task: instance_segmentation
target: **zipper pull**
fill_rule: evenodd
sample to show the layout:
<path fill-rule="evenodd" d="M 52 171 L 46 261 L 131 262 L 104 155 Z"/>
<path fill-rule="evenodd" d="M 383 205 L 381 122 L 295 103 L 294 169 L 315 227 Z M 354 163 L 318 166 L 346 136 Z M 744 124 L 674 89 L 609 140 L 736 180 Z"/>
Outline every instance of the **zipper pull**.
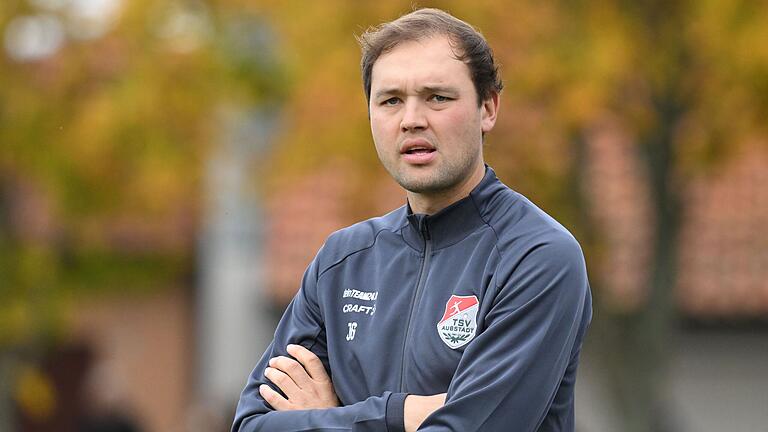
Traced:
<path fill-rule="evenodd" d="M 428 227 L 427 223 L 427 219 L 425 215 L 420 221 L 422 237 L 427 241 L 431 240 L 431 238 Z"/>

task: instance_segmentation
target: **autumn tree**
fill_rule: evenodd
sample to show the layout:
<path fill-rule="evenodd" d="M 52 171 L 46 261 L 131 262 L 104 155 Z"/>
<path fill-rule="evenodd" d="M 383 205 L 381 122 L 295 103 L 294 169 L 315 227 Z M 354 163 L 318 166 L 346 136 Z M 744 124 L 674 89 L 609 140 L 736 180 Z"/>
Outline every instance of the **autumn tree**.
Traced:
<path fill-rule="evenodd" d="M 691 177 L 708 173 L 748 140 L 765 140 L 768 64 L 761 21 L 766 18 L 766 9 L 755 2 L 647 2 L 595 1 L 532 7 L 544 24 L 533 37 L 523 37 L 525 54 L 512 59 L 512 84 L 507 86 L 518 104 L 531 107 L 540 114 L 536 129 L 527 131 L 527 143 L 516 142 L 520 146 L 557 146 L 557 152 L 522 152 L 532 178 L 555 187 L 539 189 L 537 184 L 522 180 L 575 230 L 589 250 L 593 285 L 599 301 L 592 335 L 609 370 L 606 381 L 613 390 L 625 431 L 678 430 L 666 395 L 666 369 L 672 352 L 671 341 L 675 332 L 678 314 L 675 295 L 681 228 L 688 216 L 683 195 Z M 636 199 L 649 201 L 650 244 L 645 287 L 636 298 L 618 298 L 604 279 L 607 248 L 603 240 L 610 228 L 596 222 L 590 204 L 601 198 L 587 188 L 586 158 L 590 158 L 587 144 L 596 129 L 604 128 L 608 123 L 631 142 L 631 157 L 638 161 L 646 195 Z M 514 144 L 500 151 L 514 150 Z"/>
<path fill-rule="evenodd" d="M 202 162 L 217 140 L 219 112 L 231 108 L 246 109 L 278 99 L 286 85 L 275 57 L 264 54 L 274 48 L 264 19 L 257 11 L 247 12 L 232 2 L 123 1 L 90 3 L 19 0 L 0 4 L 0 27 L 4 50 L 0 55 L 0 267 L 2 276 L 0 298 L 0 418 L 9 419 L 9 395 L 14 392 L 18 404 L 39 416 L 51 415 L 43 408 L 47 385 L 39 374 L 22 374 L 67 330 L 62 313 L 75 298 L 119 291 L 152 292 L 188 281 L 193 267 Z"/>

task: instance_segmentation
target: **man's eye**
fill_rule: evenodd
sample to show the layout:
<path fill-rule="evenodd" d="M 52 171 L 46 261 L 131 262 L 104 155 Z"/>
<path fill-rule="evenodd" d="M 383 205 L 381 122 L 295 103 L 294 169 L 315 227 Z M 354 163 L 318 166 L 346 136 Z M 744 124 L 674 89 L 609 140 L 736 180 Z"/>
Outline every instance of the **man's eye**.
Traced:
<path fill-rule="evenodd" d="M 392 97 L 394 98 L 390 98 L 382 102 L 382 105 L 387 105 L 391 106 L 395 105 L 399 103 L 399 100 L 400 99 Z"/>
<path fill-rule="evenodd" d="M 445 96 L 435 94 L 437 95 L 431 95 L 431 99 L 436 102 L 443 103 L 441 102 L 446 102 L 450 100 L 451 99 Z"/>

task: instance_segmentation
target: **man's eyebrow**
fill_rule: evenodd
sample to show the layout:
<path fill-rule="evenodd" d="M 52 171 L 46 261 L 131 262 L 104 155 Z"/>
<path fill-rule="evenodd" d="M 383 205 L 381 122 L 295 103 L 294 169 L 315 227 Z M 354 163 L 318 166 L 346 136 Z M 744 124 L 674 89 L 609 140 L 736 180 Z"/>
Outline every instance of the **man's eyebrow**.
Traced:
<path fill-rule="evenodd" d="M 417 88 L 417 94 L 427 94 L 440 93 L 457 94 L 459 93 L 458 89 L 452 86 L 434 85 L 428 85 Z M 378 98 L 382 96 L 396 95 L 400 95 L 404 93 L 399 87 L 386 87 L 375 92 L 374 98 Z"/>
<path fill-rule="evenodd" d="M 458 93 L 458 89 L 454 87 L 450 86 L 436 85 L 427 85 L 419 88 L 417 92 L 421 94 L 446 93 L 453 94 Z"/>
<path fill-rule="evenodd" d="M 379 90 L 375 93 L 374 98 L 378 98 L 382 96 L 389 95 L 395 95 L 400 94 L 402 93 L 399 88 L 395 87 L 391 87 L 387 88 L 384 88 L 380 90 Z"/>

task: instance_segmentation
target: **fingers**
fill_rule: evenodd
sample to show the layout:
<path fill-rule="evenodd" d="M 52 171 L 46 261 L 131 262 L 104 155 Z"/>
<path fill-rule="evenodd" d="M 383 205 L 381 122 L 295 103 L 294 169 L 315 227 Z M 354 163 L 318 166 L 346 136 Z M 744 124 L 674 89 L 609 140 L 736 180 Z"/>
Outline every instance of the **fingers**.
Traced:
<path fill-rule="evenodd" d="M 292 395 L 296 394 L 300 389 L 291 377 L 282 371 L 278 369 L 267 367 L 263 375 L 276 385 L 284 392 L 290 401 Z"/>
<path fill-rule="evenodd" d="M 322 382 L 331 381 L 321 361 L 314 353 L 300 345 L 288 345 L 287 348 L 288 353 L 298 360 L 304 367 L 311 378 L 317 381 Z"/>
<path fill-rule="evenodd" d="M 285 356 L 280 356 L 270 359 L 263 375 L 281 390 L 285 397 L 267 385 L 260 386 L 259 391 L 264 400 L 277 410 L 319 409 L 339 406 L 339 400 L 335 392 L 331 381 L 320 359 L 309 350 L 298 345 L 288 345 L 286 349 L 293 358 Z"/>
<path fill-rule="evenodd" d="M 311 384 L 309 375 L 302 365 L 297 361 L 287 357 L 280 356 L 270 359 L 269 363 L 269 367 L 282 373 L 297 386 L 300 388 L 308 388 Z M 281 386 L 280 386 L 283 391 L 287 390 Z"/>
<path fill-rule="evenodd" d="M 292 409 L 288 400 L 283 397 L 277 392 L 267 385 L 264 384 L 259 387 L 259 392 L 266 402 L 267 402 L 276 410 L 280 411 Z"/>

